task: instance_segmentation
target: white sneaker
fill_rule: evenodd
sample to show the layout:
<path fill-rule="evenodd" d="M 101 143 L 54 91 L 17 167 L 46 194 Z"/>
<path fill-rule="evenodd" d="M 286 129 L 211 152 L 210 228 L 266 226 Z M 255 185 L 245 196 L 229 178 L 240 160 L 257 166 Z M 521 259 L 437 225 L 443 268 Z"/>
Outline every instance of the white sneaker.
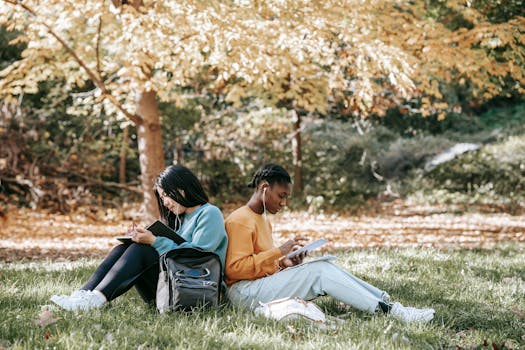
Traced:
<path fill-rule="evenodd" d="M 65 302 L 63 301 L 69 298 L 69 296 L 65 295 L 52 295 L 50 299 L 53 302 L 58 305 L 60 305 L 60 303 Z"/>
<path fill-rule="evenodd" d="M 67 311 L 88 310 L 102 307 L 105 303 L 106 299 L 103 294 L 97 291 L 76 291 L 77 293 L 73 292 L 71 296 L 67 296 L 63 295 L 57 296 L 56 295 L 52 296 L 50 300 Z"/>
<path fill-rule="evenodd" d="M 390 296 L 387 292 L 383 292 L 382 297 L 381 295 L 382 300 L 384 303 L 389 304 L 390 302 Z"/>
<path fill-rule="evenodd" d="M 81 297 L 90 291 L 84 290 L 75 290 L 68 296 L 63 294 L 61 295 L 54 295 L 49 299 L 55 303 L 63 302 L 65 300 L 69 298 L 77 298 Z"/>
<path fill-rule="evenodd" d="M 76 290 L 72 292 L 70 296 L 72 298 L 80 298 L 89 293 L 91 291 L 85 290 Z"/>
<path fill-rule="evenodd" d="M 433 319 L 435 313 L 434 309 L 429 308 L 425 309 L 420 309 L 412 307 L 406 307 L 399 303 L 400 302 L 395 302 L 392 306 L 390 313 L 392 316 L 404 322 L 410 323 L 411 322 L 427 322 Z"/>

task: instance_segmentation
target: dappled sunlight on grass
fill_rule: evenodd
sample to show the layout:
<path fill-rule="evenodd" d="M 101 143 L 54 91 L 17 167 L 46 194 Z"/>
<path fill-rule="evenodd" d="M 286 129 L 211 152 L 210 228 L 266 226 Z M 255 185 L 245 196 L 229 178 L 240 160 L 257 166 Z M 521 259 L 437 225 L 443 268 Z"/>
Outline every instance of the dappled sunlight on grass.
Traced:
<path fill-rule="evenodd" d="M 464 249 L 445 250 L 408 248 L 388 249 L 339 250 L 334 252 L 337 257 L 336 263 L 356 275 L 388 292 L 393 300 L 412 306 L 436 308 L 435 320 L 427 324 L 404 324 L 388 316 L 366 314 L 326 296 L 315 301 L 335 323 L 329 329 L 320 329 L 304 321 L 279 322 L 256 316 L 252 312 L 225 305 L 217 309 L 188 314 L 178 313 L 159 315 L 153 307 L 144 304 L 136 291 L 132 290 L 100 310 L 75 313 L 60 310 L 49 303 L 50 294 L 69 293 L 80 286 L 97 266 L 99 259 L 82 259 L 68 264 L 49 260 L 38 262 L 32 261 L 0 264 L 0 311 L 4 317 L 0 322 L 0 341 L 8 342 L 12 348 L 52 348 L 83 349 L 92 347 L 103 348 L 170 348 L 201 349 L 205 348 L 238 349 L 376 349 L 475 348 L 485 343 L 512 346 L 525 343 L 525 338 L 521 331 L 525 326 L 525 297 L 522 292 L 525 286 L 525 245 L 521 243 L 497 244 L 493 251 Z M 52 311 L 56 322 L 47 326 L 36 326 L 35 321 L 47 307 Z"/>
<path fill-rule="evenodd" d="M 94 261 L 83 258 L 75 261 L 59 261 L 41 260 L 25 262 L 13 262 L 9 263 L 9 270 L 31 270 L 36 271 L 41 270 L 50 272 L 52 271 L 56 271 L 60 272 L 76 270 L 80 268 L 92 268 L 94 265 Z M 7 264 L 0 262 L 0 268 L 3 268 Z"/>

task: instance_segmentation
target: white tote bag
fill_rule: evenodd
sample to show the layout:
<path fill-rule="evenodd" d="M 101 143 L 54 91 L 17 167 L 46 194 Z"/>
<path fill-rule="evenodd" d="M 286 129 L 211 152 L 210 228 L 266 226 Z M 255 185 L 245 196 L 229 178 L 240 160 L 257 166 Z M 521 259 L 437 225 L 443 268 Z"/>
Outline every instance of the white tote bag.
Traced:
<path fill-rule="evenodd" d="M 325 315 L 321 309 L 312 302 L 308 302 L 298 298 L 282 298 L 265 303 L 259 302 L 260 306 L 255 309 L 256 314 L 265 316 L 265 317 L 277 320 L 304 319 L 320 325 L 324 325 L 326 321 Z"/>

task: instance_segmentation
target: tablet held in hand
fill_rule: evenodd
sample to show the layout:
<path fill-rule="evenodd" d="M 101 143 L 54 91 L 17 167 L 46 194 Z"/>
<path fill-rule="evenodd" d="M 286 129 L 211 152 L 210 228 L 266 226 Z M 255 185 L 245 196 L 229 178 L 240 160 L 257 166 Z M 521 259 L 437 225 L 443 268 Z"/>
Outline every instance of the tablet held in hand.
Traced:
<path fill-rule="evenodd" d="M 329 242 L 323 239 L 319 239 L 301 248 L 291 252 L 285 256 L 287 257 L 285 258 L 292 258 L 297 255 L 303 252 L 312 250 L 316 249 L 325 244 Z"/>

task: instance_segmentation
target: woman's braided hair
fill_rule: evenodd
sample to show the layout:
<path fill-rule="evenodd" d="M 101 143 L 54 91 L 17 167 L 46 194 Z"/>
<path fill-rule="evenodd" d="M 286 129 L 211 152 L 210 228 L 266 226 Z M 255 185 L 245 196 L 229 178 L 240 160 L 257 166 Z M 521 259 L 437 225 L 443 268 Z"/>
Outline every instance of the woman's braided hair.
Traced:
<path fill-rule="evenodd" d="M 257 188 L 259 184 L 263 181 L 267 181 L 271 187 L 274 183 L 285 184 L 291 183 L 291 177 L 285 169 L 278 165 L 271 163 L 264 165 L 257 170 L 254 175 L 248 186 L 253 188 Z"/>

